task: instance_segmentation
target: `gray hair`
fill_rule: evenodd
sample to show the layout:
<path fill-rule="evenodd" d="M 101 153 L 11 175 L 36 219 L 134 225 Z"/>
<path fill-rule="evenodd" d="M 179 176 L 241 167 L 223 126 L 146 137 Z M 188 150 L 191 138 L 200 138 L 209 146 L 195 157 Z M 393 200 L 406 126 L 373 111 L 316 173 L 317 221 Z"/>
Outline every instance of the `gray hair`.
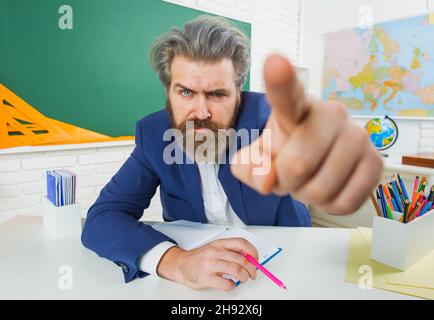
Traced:
<path fill-rule="evenodd" d="M 230 23 L 225 18 L 206 15 L 202 15 L 184 24 L 184 32 L 175 27 L 171 31 L 160 36 L 154 43 L 151 49 L 151 64 L 166 89 L 170 86 L 171 80 L 171 65 L 176 55 L 182 55 L 192 60 L 201 61 L 216 61 L 226 58 L 230 58 L 233 63 L 235 71 L 235 83 L 240 91 L 246 81 L 248 72 L 250 67 L 250 42 L 248 37 L 238 28 Z"/>

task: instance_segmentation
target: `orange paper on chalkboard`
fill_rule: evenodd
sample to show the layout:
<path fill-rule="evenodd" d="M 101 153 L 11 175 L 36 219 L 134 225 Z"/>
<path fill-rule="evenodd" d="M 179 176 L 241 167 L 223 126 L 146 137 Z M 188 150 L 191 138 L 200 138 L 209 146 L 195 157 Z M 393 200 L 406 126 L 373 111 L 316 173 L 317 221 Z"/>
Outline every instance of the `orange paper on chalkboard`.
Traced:
<path fill-rule="evenodd" d="M 0 149 L 23 146 L 53 145 L 116 141 L 123 140 L 134 140 L 133 136 L 110 137 L 102 134 L 50 118 L 41 113 L 35 108 L 30 105 L 13 92 L 0 83 Z"/>

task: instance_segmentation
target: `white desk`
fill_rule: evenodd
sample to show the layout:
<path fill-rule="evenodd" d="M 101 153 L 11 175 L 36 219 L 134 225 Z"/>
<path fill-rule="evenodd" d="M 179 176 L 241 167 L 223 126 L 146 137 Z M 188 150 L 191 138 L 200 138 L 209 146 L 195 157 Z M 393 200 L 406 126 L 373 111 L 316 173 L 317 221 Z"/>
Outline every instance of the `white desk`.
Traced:
<path fill-rule="evenodd" d="M 375 289 L 361 289 L 356 285 L 344 282 L 350 230 L 343 229 L 251 227 L 250 231 L 284 248 L 281 254 L 267 264 L 268 268 L 284 281 L 288 288 L 287 292 L 278 287 L 258 272 L 258 278 L 243 285 L 228 293 L 212 290 L 196 291 L 166 280 L 155 277 L 148 277 L 124 284 L 122 271 L 113 263 L 101 258 L 83 247 L 78 236 L 55 241 L 44 238 L 41 217 L 29 217 L 19 216 L 0 225 L 0 299 L 188 299 L 266 299 L 412 299 L 411 297 Z M 72 267 L 73 290 L 61 290 L 58 285 L 60 277 L 59 268 L 63 265 L 68 265 Z"/>

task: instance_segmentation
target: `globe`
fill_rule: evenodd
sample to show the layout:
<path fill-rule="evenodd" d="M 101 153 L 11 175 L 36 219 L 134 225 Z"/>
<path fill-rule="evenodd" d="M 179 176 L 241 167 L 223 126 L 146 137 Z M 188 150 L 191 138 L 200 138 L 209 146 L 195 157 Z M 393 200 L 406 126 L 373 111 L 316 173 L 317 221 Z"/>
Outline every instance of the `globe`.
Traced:
<path fill-rule="evenodd" d="M 397 140 L 398 136 L 398 128 L 395 122 L 387 116 L 383 119 L 379 118 L 372 119 L 366 123 L 365 128 L 369 132 L 370 139 L 374 146 L 378 150 L 385 150 L 390 148 L 394 145 Z"/>

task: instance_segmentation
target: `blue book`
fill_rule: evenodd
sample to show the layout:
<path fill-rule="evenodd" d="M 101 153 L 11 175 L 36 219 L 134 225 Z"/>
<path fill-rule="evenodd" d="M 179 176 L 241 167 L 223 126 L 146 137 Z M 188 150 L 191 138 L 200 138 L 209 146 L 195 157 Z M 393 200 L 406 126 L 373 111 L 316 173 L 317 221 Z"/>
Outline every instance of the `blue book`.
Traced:
<path fill-rule="evenodd" d="M 60 206 L 62 206 L 66 205 L 65 196 L 65 179 L 59 171 L 60 170 L 54 170 L 54 172 L 59 178 L 59 184 Z"/>
<path fill-rule="evenodd" d="M 56 196 L 57 206 L 61 206 L 63 205 L 62 196 L 62 180 L 60 175 L 54 170 L 53 169 L 52 173 L 56 178 Z"/>
<path fill-rule="evenodd" d="M 67 175 L 68 179 L 68 186 L 69 190 L 68 194 L 69 204 L 74 204 L 76 195 L 75 197 L 76 190 L 75 192 L 76 186 L 76 174 L 70 170 L 66 169 L 62 169 L 58 171 L 61 171 Z"/>
<path fill-rule="evenodd" d="M 60 192 L 61 206 L 64 206 L 65 205 L 64 194 L 64 189 L 63 184 L 64 186 L 64 180 L 62 176 L 60 174 Z"/>
<path fill-rule="evenodd" d="M 60 169 L 56 170 L 46 170 L 47 178 L 47 197 L 54 205 L 59 206 L 64 206 L 69 205 L 75 203 L 75 198 L 76 178 L 76 174 L 70 170 L 64 169 Z"/>
<path fill-rule="evenodd" d="M 56 188 L 57 190 L 57 179 L 56 175 L 54 175 L 52 171 L 46 171 L 47 181 L 47 197 L 55 206 L 59 205 L 57 203 Z"/>

